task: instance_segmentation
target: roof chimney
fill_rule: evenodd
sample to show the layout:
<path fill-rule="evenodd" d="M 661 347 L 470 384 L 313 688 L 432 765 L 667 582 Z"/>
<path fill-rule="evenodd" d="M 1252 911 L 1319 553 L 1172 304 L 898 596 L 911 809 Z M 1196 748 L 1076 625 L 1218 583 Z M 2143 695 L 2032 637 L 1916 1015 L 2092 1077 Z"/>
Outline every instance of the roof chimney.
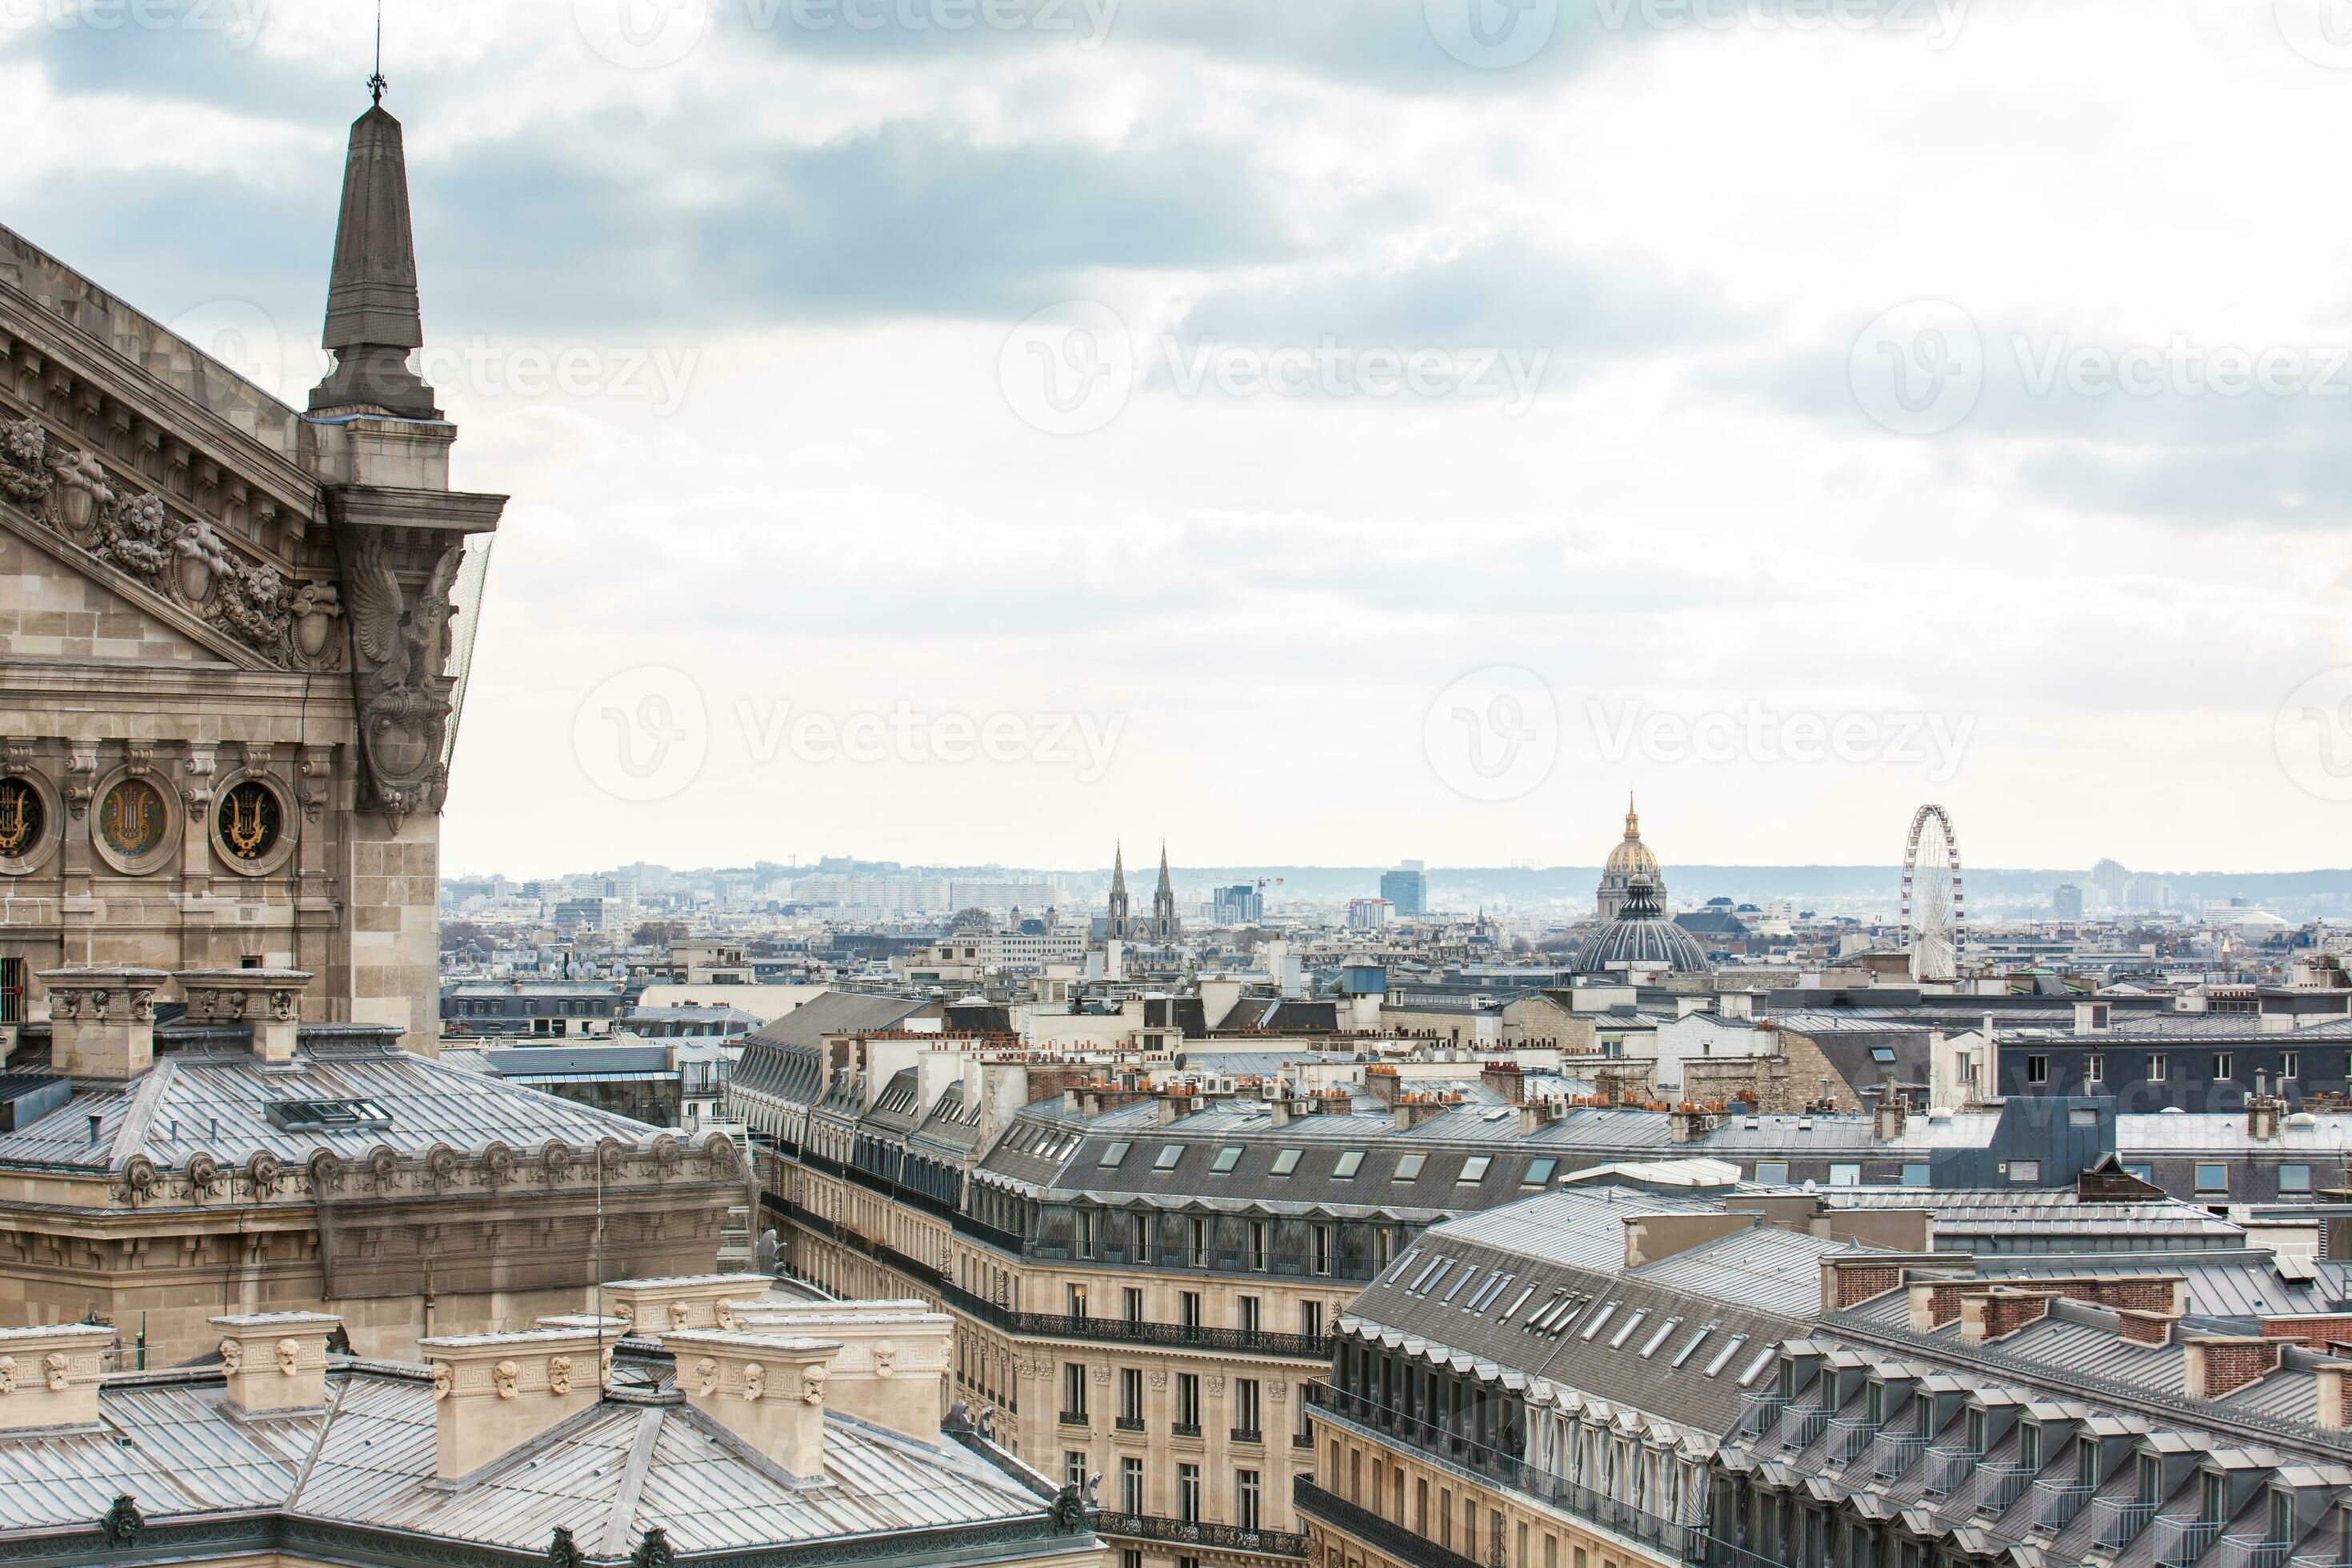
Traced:
<path fill-rule="evenodd" d="M 836 1342 L 841 1349 L 825 1366 L 824 1396 L 834 1407 L 929 1446 L 939 1442 L 952 1344 L 952 1319 L 918 1300 L 841 1303 L 730 1302 L 729 1310 L 745 1332 L 774 1337 Z"/>
<path fill-rule="evenodd" d="M 2285 1108 L 2284 1100 L 2267 1091 L 2267 1074 L 2257 1071 L 2254 1092 L 2245 1101 L 2248 1136 L 2255 1142 L 2268 1142 L 2278 1137 Z"/>
<path fill-rule="evenodd" d="M 834 1341 L 688 1329 L 661 1336 L 676 1362 L 676 1383 L 694 1408 L 713 1418 L 795 1478 L 814 1479 L 823 1474 L 824 1410 L 828 1381 L 827 1363 L 843 1347 Z M 939 1441 L 936 1424 L 929 1441 Z"/>
<path fill-rule="evenodd" d="M 431 1369 L 436 1426 L 436 1476 L 445 1481 L 461 1479 L 573 1415 L 596 1405 L 602 1396 L 597 1333 L 593 1330 L 540 1329 L 523 1331 L 422 1339 L 418 1345 Z"/>
<path fill-rule="evenodd" d="M 301 994 L 314 976 L 299 970 L 240 969 L 186 971 L 175 974 L 187 1002 L 187 1016 L 194 1022 L 224 1026 L 249 1024 L 256 1057 L 266 1063 L 287 1064 L 293 1059 L 298 1037 Z"/>
<path fill-rule="evenodd" d="M 379 105 L 363 113 L 352 126 L 321 343 L 338 356 L 335 367 L 310 395 L 310 414 L 376 411 L 414 419 L 440 420 L 433 392 L 406 364 L 408 354 L 424 344 L 401 123 Z"/>
<path fill-rule="evenodd" d="M 750 1288 L 765 1284 L 757 1275 L 717 1274 L 646 1279 L 608 1282 L 602 1289 L 607 1310 L 629 1322 L 631 1332 L 650 1338 L 673 1330 L 722 1327 L 721 1306 L 729 1298 L 743 1296 Z"/>
<path fill-rule="evenodd" d="M 226 1386 L 231 1406 L 248 1416 L 324 1406 L 328 1343 L 342 1322 L 339 1315 L 297 1311 L 289 1312 L 214 1316 L 206 1321 L 223 1335 L 218 1347 L 226 1374 Z"/>
<path fill-rule="evenodd" d="M 172 978 L 166 971 L 127 967 L 78 967 L 40 972 L 50 1003 L 52 1068 L 63 1076 L 121 1081 L 137 1077 L 153 1067 L 154 994 Z"/>
<path fill-rule="evenodd" d="M 99 1394 L 103 1376 L 103 1357 L 116 1343 L 116 1331 L 109 1326 L 75 1324 L 0 1330 L 0 1432 L 92 1426 L 99 1423 Z"/>

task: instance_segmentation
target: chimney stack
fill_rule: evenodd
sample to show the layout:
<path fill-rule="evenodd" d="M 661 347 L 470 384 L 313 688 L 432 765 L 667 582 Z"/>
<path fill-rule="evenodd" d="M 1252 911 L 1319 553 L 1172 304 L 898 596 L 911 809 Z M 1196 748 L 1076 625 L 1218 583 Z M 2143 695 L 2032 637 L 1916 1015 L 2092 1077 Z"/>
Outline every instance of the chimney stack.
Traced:
<path fill-rule="evenodd" d="M 593 1329 L 538 1329 L 515 1332 L 425 1338 L 418 1343 L 431 1371 L 436 1429 L 436 1476 L 443 1480 L 459 1479 L 601 1400 L 599 1336 Z"/>
<path fill-rule="evenodd" d="M 2273 1141 L 2278 1137 L 2285 1108 L 2284 1100 L 2267 1091 L 2267 1074 L 2257 1071 L 2254 1092 L 2245 1101 L 2248 1136 L 2255 1142 L 2265 1142 Z"/>
<path fill-rule="evenodd" d="M 727 1305 L 744 1332 L 789 1340 L 810 1339 L 838 1342 L 839 1351 L 825 1366 L 824 1395 L 831 1406 L 929 1446 L 938 1442 L 944 1415 L 952 1342 L 952 1319 L 913 1299 L 901 1300 L 812 1303 L 736 1301 Z"/>
<path fill-rule="evenodd" d="M 116 1343 L 116 1331 L 107 1326 L 75 1324 L 0 1330 L 0 1432 L 92 1426 L 99 1424 L 99 1394 L 103 1376 L 103 1357 Z"/>
<path fill-rule="evenodd" d="M 231 1407 L 248 1416 L 324 1406 L 328 1343 L 342 1322 L 339 1315 L 298 1311 L 214 1316 L 206 1321 L 223 1335 L 218 1347 L 226 1376 L 226 1386 Z"/>
<path fill-rule="evenodd" d="M 191 1022 L 218 1026 L 250 1025 L 255 1057 L 265 1063 L 284 1064 L 293 1060 L 298 1036 L 301 994 L 314 976 L 299 970 L 238 969 L 180 972 L 176 976 L 187 1002 L 187 1016 Z"/>
<path fill-rule="evenodd" d="M 121 1081 L 144 1074 L 153 1064 L 154 998 L 172 977 L 167 971 L 131 967 L 76 967 L 41 972 L 39 976 L 48 994 L 51 1023 L 52 1069 L 64 1076 Z"/>
<path fill-rule="evenodd" d="M 694 1408 L 715 1419 L 796 1479 L 815 1479 L 823 1473 L 824 1411 L 829 1375 L 827 1364 L 844 1347 L 826 1340 L 686 1329 L 661 1336 L 676 1363 L 676 1384 Z M 929 1440 L 939 1440 L 936 1425 Z"/>
<path fill-rule="evenodd" d="M 715 1274 L 610 1281 L 602 1288 L 606 1310 L 630 1323 L 630 1333 L 650 1338 L 676 1330 L 724 1327 L 720 1304 L 765 1283 L 755 1274 Z"/>

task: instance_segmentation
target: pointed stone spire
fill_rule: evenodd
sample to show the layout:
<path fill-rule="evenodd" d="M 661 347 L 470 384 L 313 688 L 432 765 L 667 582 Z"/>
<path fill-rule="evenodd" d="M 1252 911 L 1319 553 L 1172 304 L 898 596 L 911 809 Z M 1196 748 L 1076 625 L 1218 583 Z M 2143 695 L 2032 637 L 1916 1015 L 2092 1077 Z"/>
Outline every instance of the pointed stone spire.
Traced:
<path fill-rule="evenodd" d="M 1126 893 L 1123 868 L 1123 846 L 1115 845 L 1115 859 L 1112 892 L 1114 898 L 1123 898 Z"/>
<path fill-rule="evenodd" d="M 1129 898 L 1124 879 L 1123 863 L 1123 846 L 1115 847 L 1115 864 L 1107 912 L 1106 933 L 1109 938 L 1124 940 L 1130 935 Z"/>
<path fill-rule="evenodd" d="M 406 364 L 408 354 L 424 344 L 401 124 L 378 104 L 358 117 L 351 130 L 322 342 L 338 357 L 335 368 L 310 395 L 312 415 L 378 411 L 410 418 L 440 420 L 433 391 Z"/>
<path fill-rule="evenodd" d="M 1628 809 L 1626 816 L 1624 836 L 1627 840 L 1637 840 L 1640 836 L 1638 818 L 1635 809 L 1633 793 L 1629 790 Z"/>
<path fill-rule="evenodd" d="M 1160 857 L 1156 896 L 1168 896 L 1173 898 L 1166 847 L 1163 839 L 1162 852 Z"/>

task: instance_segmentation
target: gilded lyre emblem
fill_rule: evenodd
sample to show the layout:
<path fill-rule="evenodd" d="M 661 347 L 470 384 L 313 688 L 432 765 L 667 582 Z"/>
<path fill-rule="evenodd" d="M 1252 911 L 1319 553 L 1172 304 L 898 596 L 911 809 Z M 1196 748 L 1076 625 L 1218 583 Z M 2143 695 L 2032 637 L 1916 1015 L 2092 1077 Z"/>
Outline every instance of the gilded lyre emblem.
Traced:
<path fill-rule="evenodd" d="M 28 853 L 39 838 L 43 823 L 42 801 L 29 784 L 20 778 L 0 779 L 0 857 L 19 858 Z"/>
<path fill-rule="evenodd" d="M 228 791 L 219 807 L 218 826 L 221 841 L 232 855 L 241 860 L 256 860 L 267 854 L 278 839 L 279 810 L 277 796 L 264 784 L 249 779 Z"/>
<path fill-rule="evenodd" d="M 136 858 L 155 849 L 161 840 L 163 827 L 163 810 L 160 795 L 145 782 L 132 778 L 118 784 L 108 795 L 100 808 L 100 828 L 110 847 L 121 856 Z"/>

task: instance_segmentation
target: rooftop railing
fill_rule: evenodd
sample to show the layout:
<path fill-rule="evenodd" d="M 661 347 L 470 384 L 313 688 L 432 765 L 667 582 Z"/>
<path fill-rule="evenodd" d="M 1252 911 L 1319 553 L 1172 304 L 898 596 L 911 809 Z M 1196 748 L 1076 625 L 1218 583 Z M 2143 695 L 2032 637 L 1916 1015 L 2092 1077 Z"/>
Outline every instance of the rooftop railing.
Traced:
<path fill-rule="evenodd" d="M 1829 1456 L 1832 1462 L 1848 1463 L 1871 1445 L 1877 1429 L 1866 1416 L 1834 1417 L 1829 1425 L 1831 1437 Z"/>
<path fill-rule="evenodd" d="M 1980 1456 L 1967 1447 L 1937 1447 L 1927 1450 L 1927 1468 L 1923 1488 L 1926 1494 L 1937 1499 L 1948 1498 L 1969 1474 L 1972 1468 L 1979 1462 Z"/>
<path fill-rule="evenodd" d="M 2273 1541 L 2265 1534 L 2233 1534 L 2222 1536 L 2211 1550 L 2209 1561 L 2213 1568 L 2288 1568 L 2292 1542 Z"/>
<path fill-rule="evenodd" d="M 2205 1521 L 2185 1516 L 2163 1515 L 2156 1517 L 2147 1527 L 2154 1539 L 2153 1560 L 2161 1568 L 2192 1568 L 2221 1536 L 2223 1521 Z"/>
<path fill-rule="evenodd" d="M 2095 1533 L 2098 1545 L 2111 1549 L 2118 1549 L 2130 1543 L 2148 1524 L 2155 1515 L 2156 1504 L 2113 1498 L 2095 1500 L 2093 1505 L 2097 1516 Z"/>
<path fill-rule="evenodd" d="M 2034 1482 L 2031 1516 L 2033 1529 L 2054 1533 L 2075 1517 L 2091 1496 L 2091 1489 L 2077 1482 L 2051 1479 Z"/>
<path fill-rule="evenodd" d="M 1927 1449 L 1928 1438 L 1916 1431 L 1894 1434 L 1882 1431 L 1872 1443 L 1869 1458 L 1870 1471 L 1874 1478 L 1891 1479 L 1907 1471 Z"/>

